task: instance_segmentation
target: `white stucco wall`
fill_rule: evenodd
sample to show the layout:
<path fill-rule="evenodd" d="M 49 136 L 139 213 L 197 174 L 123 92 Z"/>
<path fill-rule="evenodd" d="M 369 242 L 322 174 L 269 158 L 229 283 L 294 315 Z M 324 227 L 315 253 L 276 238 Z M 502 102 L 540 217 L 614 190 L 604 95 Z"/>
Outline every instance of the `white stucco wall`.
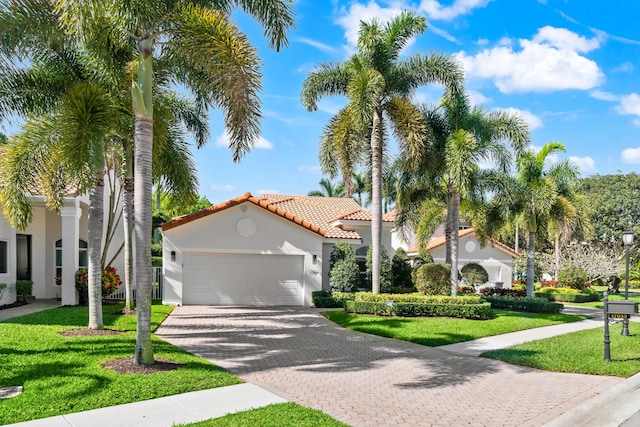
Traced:
<path fill-rule="evenodd" d="M 303 285 L 305 306 L 311 305 L 311 292 L 322 289 L 323 245 L 323 237 L 249 202 L 218 212 L 163 232 L 163 265 L 165 292 L 163 302 L 170 304 L 182 304 L 183 262 L 185 254 L 261 254 L 302 255 L 304 259 Z M 255 235 L 246 238 L 239 235 L 237 229 L 238 221 L 244 218 L 251 218 L 256 224 Z M 175 251 L 175 261 L 171 261 L 171 251 Z M 317 258 L 314 264 L 314 254 Z"/>
<path fill-rule="evenodd" d="M 511 287 L 512 269 L 512 262 L 513 258 L 502 249 L 493 245 L 488 241 L 485 247 L 481 247 L 478 241 L 473 234 L 461 237 L 459 240 L 459 251 L 458 268 L 461 269 L 465 264 L 473 262 L 480 264 L 487 270 L 490 282 L 503 282 L 503 287 Z M 436 263 L 445 263 L 445 244 L 434 248 L 430 251 Z"/>

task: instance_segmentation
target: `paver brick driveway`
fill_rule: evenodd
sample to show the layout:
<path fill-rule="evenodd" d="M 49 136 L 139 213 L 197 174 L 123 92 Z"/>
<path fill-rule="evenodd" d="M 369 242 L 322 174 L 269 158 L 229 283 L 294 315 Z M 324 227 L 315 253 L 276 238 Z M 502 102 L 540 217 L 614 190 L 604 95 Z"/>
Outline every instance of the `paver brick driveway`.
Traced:
<path fill-rule="evenodd" d="M 315 309 L 293 308 L 254 308 L 185 306 L 177 307 L 158 330 L 157 335 L 177 345 L 235 373 L 246 381 L 262 387 L 288 400 L 318 409 L 351 426 L 539 426 L 619 382 L 619 378 L 573 374 L 550 373 L 482 358 L 458 355 L 437 349 L 345 330 L 328 321 Z"/>

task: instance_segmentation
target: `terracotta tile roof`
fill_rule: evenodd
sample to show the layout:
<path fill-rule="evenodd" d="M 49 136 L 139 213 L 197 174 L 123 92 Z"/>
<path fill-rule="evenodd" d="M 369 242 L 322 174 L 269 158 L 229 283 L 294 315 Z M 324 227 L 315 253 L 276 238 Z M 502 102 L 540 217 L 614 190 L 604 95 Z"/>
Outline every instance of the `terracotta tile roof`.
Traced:
<path fill-rule="evenodd" d="M 430 250 L 445 244 L 446 242 L 446 236 L 442 236 L 431 239 L 426 246 L 426 250 Z M 501 248 L 505 250 L 514 256 L 519 257 L 520 253 L 496 240 L 491 238 L 487 238 L 492 244 Z M 471 234 L 475 232 L 475 228 L 467 228 L 469 229 L 459 230 L 459 237 L 463 237 Z M 411 248 L 406 252 L 419 252 L 419 247 L 413 247 L 415 248 Z"/>
<path fill-rule="evenodd" d="M 174 218 L 161 226 L 164 231 L 168 230 L 246 202 L 252 203 L 306 228 L 326 238 L 360 240 L 361 236 L 355 231 L 344 230 L 339 226 L 331 225 L 339 219 L 350 220 L 358 220 L 371 221 L 371 216 L 370 212 L 361 208 L 356 201 L 351 198 L 332 198 L 312 196 L 298 196 L 274 194 L 266 194 L 257 199 L 248 192 L 243 195 L 193 213 Z M 386 214 L 382 220 L 387 222 L 393 220 L 391 214 Z"/>
<path fill-rule="evenodd" d="M 327 231 L 324 237 L 328 238 L 345 239 L 354 239 L 358 240 L 362 237 L 355 231 L 351 231 L 345 230 L 337 226 L 332 225 L 338 218 L 346 214 L 360 211 L 363 209 L 351 198 L 334 198 L 314 196 L 297 196 L 264 194 L 260 198 L 286 211 L 305 219 L 312 223 L 320 226 Z"/>
<path fill-rule="evenodd" d="M 250 202 L 256 205 L 272 212 L 286 219 L 325 237 L 326 231 L 320 227 L 281 209 L 253 196 L 248 192 L 243 195 L 219 204 L 211 206 L 196 212 L 174 218 L 170 221 L 162 225 L 163 231 L 171 229 L 221 211 L 246 202 Z"/>

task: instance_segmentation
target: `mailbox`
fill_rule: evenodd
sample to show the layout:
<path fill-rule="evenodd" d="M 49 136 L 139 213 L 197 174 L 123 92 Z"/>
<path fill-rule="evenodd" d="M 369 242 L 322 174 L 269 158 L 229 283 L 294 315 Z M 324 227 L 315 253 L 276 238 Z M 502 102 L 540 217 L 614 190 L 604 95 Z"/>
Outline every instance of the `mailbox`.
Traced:
<path fill-rule="evenodd" d="M 622 314 L 629 315 L 638 313 L 638 302 L 633 301 L 629 300 L 617 300 L 613 301 L 607 301 L 607 310 L 609 314 Z"/>

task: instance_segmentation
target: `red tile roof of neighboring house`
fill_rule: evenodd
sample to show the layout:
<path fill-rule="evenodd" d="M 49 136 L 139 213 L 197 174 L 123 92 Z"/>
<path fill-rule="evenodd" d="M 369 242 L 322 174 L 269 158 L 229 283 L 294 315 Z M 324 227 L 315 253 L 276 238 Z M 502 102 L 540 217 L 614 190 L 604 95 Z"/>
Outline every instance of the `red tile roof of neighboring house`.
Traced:
<path fill-rule="evenodd" d="M 338 219 L 345 220 L 358 220 L 371 221 L 370 212 L 363 209 L 352 198 L 334 198 L 311 196 L 297 196 L 274 194 L 266 194 L 257 198 L 246 192 L 244 195 L 193 213 L 174 218 L 161 226 L 165 231 L 209 215 L 246 202 L 252 203 L 306 228 L 326 238 L 347 239 L 361 240 L 361 236 L 355 231 L 345 230 L 339 226 L 333 225 Z M 382 221 L 393 221 L 388 213 Z"/>
<path fill-rule="evenodd" d="M 446 243 L 446 236 L 440 236 L 429 241 L 426 247 L 426 250 L 430 250 L 434 248 L 438 247 Z M 512 254 L 517 257 L 519 257 L 520 253 L 496 240 L 491 238 L 487 238 L 492 244 L 501 248 Z M 475 228 L 468 228 L 459 231 L 459 237 L 463 237 L 471 234 L 475 232 Z M 419 247 L 413 247 L 415 248 L 411 248 L 406 252 L 419 252 Z"/>

